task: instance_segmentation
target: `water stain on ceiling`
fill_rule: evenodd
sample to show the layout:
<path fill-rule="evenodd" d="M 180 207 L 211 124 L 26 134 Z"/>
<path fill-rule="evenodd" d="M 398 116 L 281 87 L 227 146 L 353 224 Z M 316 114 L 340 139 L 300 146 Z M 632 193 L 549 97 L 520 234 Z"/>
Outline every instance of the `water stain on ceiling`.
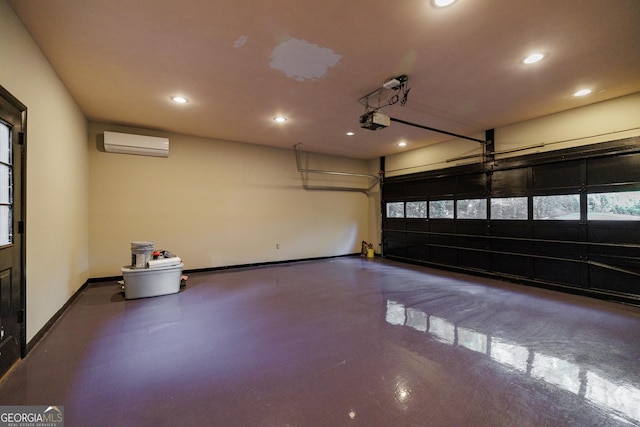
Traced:
<path fill-rule="evenodd" d="M 319 79 L 325 75 L 330 67 L 335 66 L 343 56 L 334 53 L 331 49 L 312 44 L 307 41 L 291 38 L 274 48 L 270 56 L 271 60 L 270 67 L 284 72 L 288 78 L 292 78 L 298 81 L 311 80 Z"/>
<path fill-rule="evenodd" d="M 245 45 L 247 41 L 247 37 L 246 35 L 242 35 L 234 42 L 234 46 L 235 48 L 239 48 Z"/>

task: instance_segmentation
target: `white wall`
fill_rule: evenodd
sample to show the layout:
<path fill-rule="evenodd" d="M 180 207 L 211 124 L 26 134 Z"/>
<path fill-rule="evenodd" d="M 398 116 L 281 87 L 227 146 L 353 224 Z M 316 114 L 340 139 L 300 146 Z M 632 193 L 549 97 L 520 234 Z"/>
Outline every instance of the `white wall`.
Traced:
<path fill-rule="evenodd" d="M 154 241 L 156 249 L 168 249 L 183 258 L 185 269 L 192 269 L 341 255 L 360 252 L 360 241 L 369 239 L 369 203 L 367 195 L 358 192 L 311 190 L 304 190 L 293 150 L 280 149 L 96 123 L 89 124 L 90 176 L 90 275 L 94 278 L 120 275 L 120 268 L 130 262 L 130 241 Z M 104 130 L 170 138 L 170 158 L 159 158 L 107 153 L 98 149 Z M 303 155 L 302 168 L 368 173 L 369 162 L 321 155 Z M 366 180 L 321 175 L 310 177 L 309 185 L 313 187 L 336 186 L 366 188 Z"/>
<path fill-rule="evenodd" d="M 84 116 L 41 52 L 5 1 L 0 0 L 0 84 L 27 107 L 26 230 L 27 341 L 31 339 L 89 277 L 88 244 L 89 240 L 88 213 L 88 151 L 86 146 L 87 124 Z"/>
<path fill-rule="evenodd" d="M 640 92 L 630 95 L 499 128 L 495 129 L 495 149 L 497 158 L 509 157 L 568 148 L 640 135 Z M 386 176 L 396 176 L 425 171 L 434 170 L 481 161 L 481 157 L 458 159 L 461 157 L 482 154 L 481 145 L 475 142 L 461 139 L 453 139 L 438 144 L 386 157 Z M 470 137 L 484 139 L 484 134 L 470 135 Z"/>

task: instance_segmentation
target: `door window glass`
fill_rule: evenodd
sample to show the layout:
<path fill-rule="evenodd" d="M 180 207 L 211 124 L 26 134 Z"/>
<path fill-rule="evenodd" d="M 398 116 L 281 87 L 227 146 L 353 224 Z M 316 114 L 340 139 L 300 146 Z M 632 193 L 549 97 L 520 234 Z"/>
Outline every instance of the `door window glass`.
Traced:
<path fill-rule="evenodd" d="M 580 220 L 580 199 L 578 194 L 571 194 L 567 195 L 533 196 L 533 220 Z"/>
<path fill-rule="evenodd" d="M 427 218 L 427 201 L 419 201 L 417 202 L 406 202 L 406 218 Z"/>
<path fill-rule="evenodd" d="M 0 121 L 0 245 L 12 244 L 12 224 L 13 182 L 11 156 L 11 128 L 6 124 Z"/>
<path fill-rule="evenodd" d="M 457 216 L 458 219 L 487 219 L 487 203 L 486 199 L 464 199 L 462 200 L 457 200 L 456 204 Z"/>
<path fill-rule="evenodd" d="M 386 204 L 387 210 L 387 218 L 404 218 L 404 202 L 390 202 Z"/>
<path fill-rule="evenodd" d="M 429 201 L 429 217 L 433 219 L 434 218 L 447 218 L 454 219 L 454 200 L 438 200 L 436 201 Z"/>
<path fill-rule="evenodd" d="M 498 220 L 528 220 L 528 207 L 527 203 L 528 201 L 527 197 L 506 197 L 502 198 L 491 198 L 491 219 Z"/>
<path fill-rule="evenodd" d="M 590 194 L 587 195 L 587 220 L 613 220 L 636 221 L 640 220 L 640 191 L 631 191 L 627 192 L 617 192 Z"/>

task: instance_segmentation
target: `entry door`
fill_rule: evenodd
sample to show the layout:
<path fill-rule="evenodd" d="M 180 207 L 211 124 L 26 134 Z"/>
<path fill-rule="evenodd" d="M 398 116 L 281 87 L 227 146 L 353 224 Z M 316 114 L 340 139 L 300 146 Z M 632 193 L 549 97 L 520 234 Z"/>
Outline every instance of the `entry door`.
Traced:
<path fill-rule="evenodd" d="M 24 137 L 24 121 L 27 109 L 0 86 L 0 377 L 23 355 L 25 345 L 24 300 L 23 252 L 22 191 L 22 176 Z"/>

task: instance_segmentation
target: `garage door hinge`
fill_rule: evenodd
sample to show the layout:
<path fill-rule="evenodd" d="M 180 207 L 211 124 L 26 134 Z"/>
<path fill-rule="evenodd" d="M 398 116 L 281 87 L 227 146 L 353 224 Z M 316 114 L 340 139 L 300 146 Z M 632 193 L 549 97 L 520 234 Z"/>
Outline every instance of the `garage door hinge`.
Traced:
<path fill-rule="evenodd" d="M 23 323 L 24 321 L 24 310 L 20 310 L 16 312 L 17 318 L 17 323 Z"/>

